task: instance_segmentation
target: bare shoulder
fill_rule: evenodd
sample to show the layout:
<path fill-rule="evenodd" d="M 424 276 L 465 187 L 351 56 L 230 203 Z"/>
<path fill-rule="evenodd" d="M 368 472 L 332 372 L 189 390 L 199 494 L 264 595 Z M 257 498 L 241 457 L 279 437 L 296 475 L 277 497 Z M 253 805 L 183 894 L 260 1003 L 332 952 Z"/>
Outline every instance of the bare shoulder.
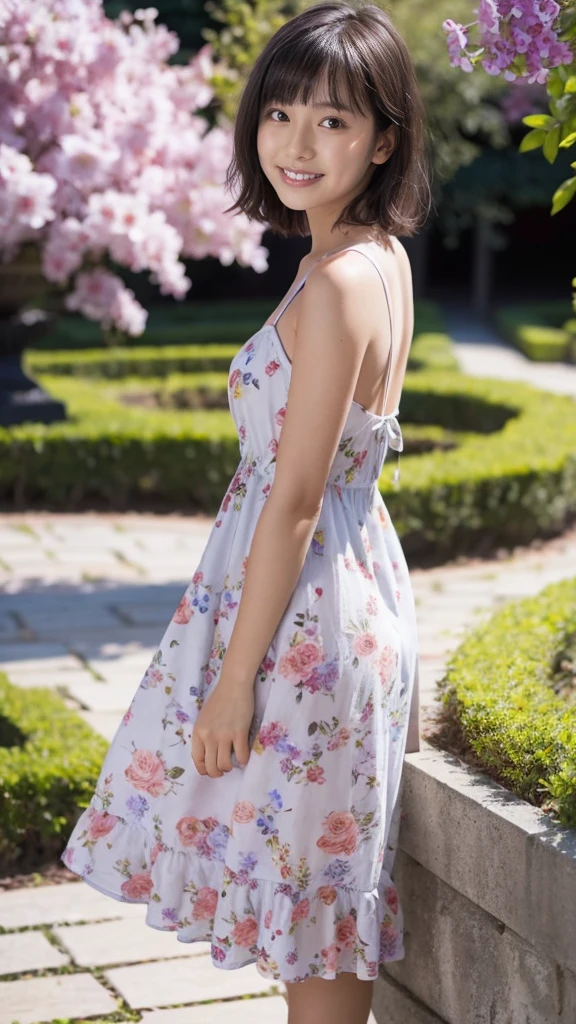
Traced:
<path fill-rule="evenodd" d="M 342 318 L 342 322 L 354 323 L 361 328 L 364 320 L 369 321 L 371 305 L 374 295 L 374 268 L 361 252 L 351 249 L 336 253 L 317 262 L 308 276 L 302 299 L 302 308 L 313 306 L 325 314 L 328 310 Z"/>

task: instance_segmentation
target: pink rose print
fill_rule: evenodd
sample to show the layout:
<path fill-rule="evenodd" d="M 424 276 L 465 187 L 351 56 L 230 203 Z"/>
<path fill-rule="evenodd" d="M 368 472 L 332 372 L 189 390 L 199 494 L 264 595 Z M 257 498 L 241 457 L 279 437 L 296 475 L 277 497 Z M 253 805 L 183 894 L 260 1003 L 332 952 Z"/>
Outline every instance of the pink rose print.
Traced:
<path fill-rule="evenodd" d="M 354 650 L 357 655 L 362 656 L 367 656 L 373 653 L 377 649 L 378 645 L 376 638 L 373 634 L 366 632 L 356 636 L 354 642 Z"/>
<path fill-rule="evenodd" d="M 271 923 L 273 914 L 271 909 L 270 909 L 266 912 L 264 920 L 264 925 L 266 928 L 270 928 Z"/>
<path fill-rule="evenodd" d="M 389 645 L 386 645 L 381 652 L 378 663 L 380 681 L 382 686 L 386 688 L 393 682 L 396 674 L 398 656 L 396 650 Z"/>
<path fill-rule="evenodd" d="M 398 893 L 395 886 L 389 886 L 384 891 L 384 898 L 394 916 L 398 914 L 399 904 Z"/>
<path fill-rule="evenodd" d="M 132 753 L 132 763 L 124 772 L 126 778 L 133 787 L 146 792 L 153 796 L 161 796 L 166 790 L 165 765 L 161 758 L 150 750 L 138 749 Z"/>
<path fill-rule="evenodd" d="M 207 886 L 201 888 L 198 892 L 194 905 L 192 918 L 199 920 L 212 919 L 215 914 L 218 901 L 218 890 Z"/>
<path fill-rule="evenodd" d="M 338 964 L 338 958 L 339 950 L 337 945 L 333 944 L 328 947 L 321 950 L 321 954 L 324 959 L 325 968 L 327 972 L 332 972 L 337 970 Z"/>
<path fill-rule="evenodd" d="M 340 947 L 354 944 L 357 933 L 356 922 L 353 916 L 349 914 L 338 922 L 336 929 L 336 941 Z"/>
<path fill-rule="evenodd" d="M 157 842 L 153 847 L 151 851 L 150 858 L 150 862 L 152 866 L 154 865 L 160 852 L 162 852 L 164 848 L 161 843 Z"/>
<path fill-rule="evenodd" d="M 332 886 L 320 886 L 316 892 L 316 896 L 326 905 L 331 905 L 337 899 L 337 890 Z"/>
<path fill-rule="evenodd" d="M 192 616 L 192 608 L 191 608 L 188 596 L 185 594 L 182 598 L 173 616 L 173 621 L 178 624 L 185 624 L 189 622 Z"/>
<path fill-rule="evenodd" d="M 268 444 L 269 449 L 273 455 L 276 455 L 278 450 L 278 443 L 277 439 L 273 438 Z"/>
<path fill-rule="evenodd" d="M 121 891 L 126 898 L 132 900 L 140 900 L 144 899 L 148 900 L 153 887 L 153 883 L 149 874 L 135 874 L 121 885 Z"/>
<path fill-rule="evenodd" d="M 274 721 L 265 726 L 261 726 L 258 738 L 261 745 L 264 749 L 272 748 L 273 749 L 288 736 L 288 730 L 280 722 Z"/>
<path fill-rule="evenodd" d="M 240 369 L 234 369 L 230 375 L 229 380 L 229 387 L 234 388 L 237 382 L 242 376 Z"/>
<path fill-rule="evenodd" d="M 366 965 L 366 969 L 368 973 L 370 978 L 376 978 L 378 975 L 378 963 L 374 961 L 369 961 Z"/>
<path fill-rule="evenodd" d="M 204 575 L 202 571 L 198 570 L 194 573 L 194 574 L 192 578 L 192 582 L 194 585 L 203 581 Z"/>
<path fill-rule="evenodd" d="M 268 376 L 272 376 L 278 370 L 280 366 L 279 362 L 273 359 L 265 367 L 265 371 Z"/>
<path fill-rule="evenodd" d="M 322 663 L 324 659 L 323 651 L 316 643 L 306 642 L 290 648 L 279 660 L 278 667 L 279 673 L 287 678 L 295 679 L 299 682 L 308 677 L 315 667 Z"/>
<path fill-rule="evenodd" d="M 286 408 L 282 407 L 275 415 L 275 421 L 278 426 L 282 427 L 285 417 Z"/>
<path fill-rule="evenodd" d="M 378 603 L 376 598 L 372 593 L 368 599 L 366 603 L 366 610 L 369 615 L 376 615 L 378 611 Z"/>
<path fill-rule="evenodd" d="M 127 726 L 131 720 L 133 716 L 133 713 L 131 709 L 132 708 L 128 708 L 122 719 L 122 722 L 123 726 Z"/>
<path fill-rule="evenodd" d="M 177 823 L 176 826 L 180 841 L 183 846 L 190 847 L 195 846 L 202 837 L 208 830 L 205 823 L 199 819 L 193 816 L 182 817 Z"/>
<path fill-rule="evenodd" d="M 304 899 L 297 903 L 292 910 L 291 919 L 291 923 L 298 922 L 304 920 L 309 916 L 310 904 L 308 899 Z"/>
<path fill-rule="evenodd" d="M 88 834 L 89 839 L 95 841 L 109 834 L 118 820 L 117 816 L 105 812 L 97 811 L 92 807 L 88 813 L 90 820 L 90 824 Z"/>
<path fill-rule="evenodd" d="M 323 784 L 326 782 L 324 769 L 318 765 L 312 765 L 307 768 L 306 777 L 309 782 L 315 782 L 319 784 Z"/>
<path fill-rule="evenodd" d="M 332 811 L 324 820 L 324 835 L 315 843 L 319 848 L 330 854 L 345 854 L 350 855 L 356 851 L 359 832 L 359 828 L 352 814 L 348 811 Z"/>
<path fill-rule="evenodd" d="M 247 917 L 243 920 L 236 923 L 232 931 L 232 941 L 238 945 L 244 947 L 252 947 L 257 940 L 258 936 L 258 923 L 255 917 Z"/>
<path fill-rule="evenodd" d="M 327 744 L 327 750 L 335 750 L 345 746 L 350 738 L 350 730 L 345 727 L 341 727 L 333 737 L 331 737 Z"/>
<path fill-rule="evenodd" d="M 233 813 L 233 820 L 241 824 L 249 823 L 256 815 L 256 810 L 254 804 L 249 801 L 239 801 L 235 806 Z"/>

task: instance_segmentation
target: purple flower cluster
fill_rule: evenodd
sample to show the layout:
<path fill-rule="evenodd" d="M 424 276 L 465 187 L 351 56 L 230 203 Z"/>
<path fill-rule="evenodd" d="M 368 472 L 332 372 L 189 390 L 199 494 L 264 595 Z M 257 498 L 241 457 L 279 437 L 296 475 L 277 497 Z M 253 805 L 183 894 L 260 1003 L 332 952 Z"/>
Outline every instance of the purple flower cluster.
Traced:
<path fill-rule="evenodd" d="M 478 62 L 490 76 L 502 74 L 507 81 L 514 81 L 520 77 L 531 83 L 545 84 L 551 68 L 572 63 L 573 55 L 568 44 L 559 40 L 557 20 L 561 9 L 556 0 L 480 0 L 476 9 L 479 18 L 466 26 L 446 18 L 442 26 L 447 35 L 447 43 L 451 65 L 470 73 Z M 480 47 L 472 53 L 467 48 L 469 44 L 468 31 L 477 25 Z"/>

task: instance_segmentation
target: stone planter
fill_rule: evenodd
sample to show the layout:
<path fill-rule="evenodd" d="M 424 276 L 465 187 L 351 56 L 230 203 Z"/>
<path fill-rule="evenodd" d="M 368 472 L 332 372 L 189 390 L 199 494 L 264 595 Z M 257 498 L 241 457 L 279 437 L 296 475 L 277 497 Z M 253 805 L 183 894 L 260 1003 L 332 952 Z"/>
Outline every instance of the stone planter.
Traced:
<path fill-rule="evenodd" d="M 403 816 L 394 874 L 404 910 L 406 957 L 384 967 L 374 986 L 373 1013 L 378 1024 L 574 1024 L 576 1020 L 576 831 L 554 825 L 549 816 L 456 758 L 423 742 L 420 751 L 406 755 L 402 785 Z"/>
<path fill-rule="evenodd" d="M 16 260 L 11 263 L 0 263 L 0 426 L 9 426 L 31 421 L 46 423 L 66 419 L 64 404 L 52 398 L 25 372 L 22 366 L 22 356 L 25 348 L 48 330 L 55 318 L 56 313 L 45 308 L 34 308 L 50 306 L 51 287 L 42 277 L 37 250 L 32 246 L 23 246 Z"/>

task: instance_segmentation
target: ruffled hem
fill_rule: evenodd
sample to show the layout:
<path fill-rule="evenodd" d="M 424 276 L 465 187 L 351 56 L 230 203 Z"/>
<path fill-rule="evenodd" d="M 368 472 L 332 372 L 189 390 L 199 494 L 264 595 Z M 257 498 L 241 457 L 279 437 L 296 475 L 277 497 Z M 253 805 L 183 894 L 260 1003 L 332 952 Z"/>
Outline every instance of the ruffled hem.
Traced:
<path fill-rule="evenodd" d="M 108 815 L 91 806 L 80 815 L 61 858 L 67 867 L 102 894 L 123 902 L 147 904 L 145 924 L 157 930 L 173 931 L 180 942 L 210 941 L 212 962 L 216 968 L 232 970 L 254 963 L 261 976 L 283 982 L 301 982 L 314 975 L 330 981 L 343 972 L 355 973 L 360 980 L 373 980 L 378 976 L 379 964 L 404 958 L 402 913 L 394 883 L 383 869 L 377 887 L 370 892 L 328 885 L 302 891 L 287 883 L 252 877 L 249 866 L 237 873 L 225 863 L 225 850 L 219 851 L 220 859 L 203 857 L 194 849 L 177 850 L 159 842 L 141 825 L 133 825 L 117 815 Z"/>

